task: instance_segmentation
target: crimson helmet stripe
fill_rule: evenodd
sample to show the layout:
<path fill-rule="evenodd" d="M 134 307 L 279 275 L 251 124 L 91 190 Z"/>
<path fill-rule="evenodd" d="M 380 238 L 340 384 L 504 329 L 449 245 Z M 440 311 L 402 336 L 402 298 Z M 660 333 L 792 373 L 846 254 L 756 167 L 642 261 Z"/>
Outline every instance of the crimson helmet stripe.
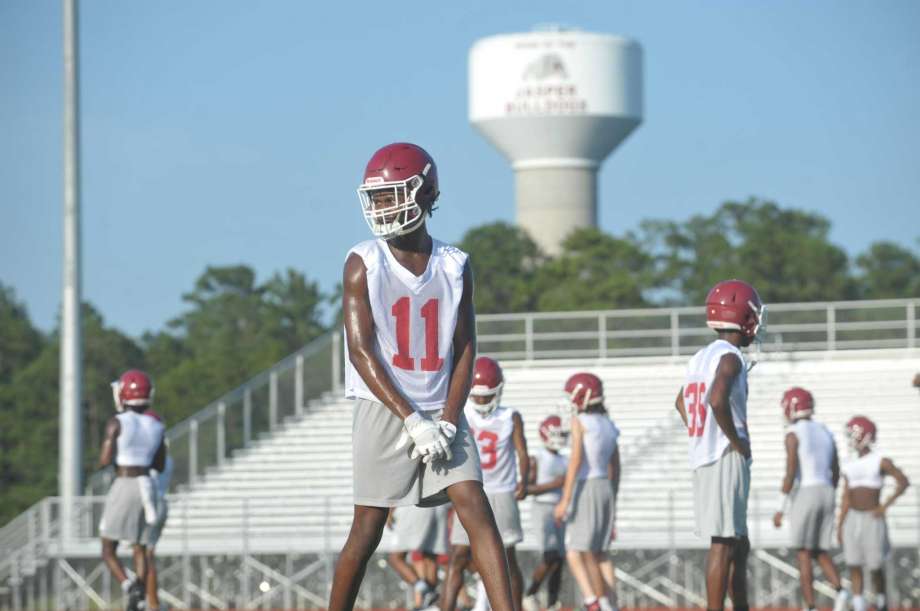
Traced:
<path fill-rule="evenodd" d="M 811 393 L 805 389 L 800 387 L 792 387 L 785 392 L 781 401 L 781 405 L 784 411 L 784 415 L 787 421 L 792 422 L 798 419 L 812 415 L 814 412 L 814 399 Z"/>
<path fill-rule="evenodd" d="M 762 324 L 763 303 L 754 287 L 746 282 L 739 280 L 727 280 L 718 283 L 711 289 L 706 298 L 706 306 L 707 325 L 711 328 L 717 330 L 738 330 L 745 336 L 751 338 L 755 337 Z"/>
<path fill-rule="evenodd" d="M 565 385 L 564 390 L 571 404 L 579 410 L 583 410 L 590 406 L 602 404 L 604 400 L 603 384 L 599 377 L 591 373 L 585 372 L 581 372 L 570 376 Z"/>

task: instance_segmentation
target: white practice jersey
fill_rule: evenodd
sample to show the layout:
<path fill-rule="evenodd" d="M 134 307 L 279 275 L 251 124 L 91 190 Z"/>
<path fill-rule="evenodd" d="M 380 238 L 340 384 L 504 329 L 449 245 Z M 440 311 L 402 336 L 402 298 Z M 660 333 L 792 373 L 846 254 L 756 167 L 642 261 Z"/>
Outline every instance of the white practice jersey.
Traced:
<path fill-rule="evenodd" d="M 790 425 L 790 432 L 794 433 L 798 440 L 798 447 L 797 458 L 798 466 L 796 477 L 800 487 L 805 487 L 821 485 L 832 486 L 832 476 L 831 467 L 836 450 L 832 433 L 824 424 L 807 419 L 801 419 Z"/>
<path fill-rule="evenodd" d="M 579 413 L 578 418 L 584 430 L 583 443 L 583 459 L 578 474 L 578 480 L 601 478 L 608 478 L 608 466 L 612 456 L 617 447 L 617 443 L 620 431 L 606 413 Z"/>
<path fill-rule="evenodd" d="M 486 492 L 495 493 L 515 490 L 517 483 L 517 468 L 516 455 L 512 437 L 513 429 L 513 415 L 515 411 L 506 407 L 499 406 L 489 416 L 483 417 L 473 408 L 470 402 L 466 404 L 464 412 L 478 448 L 483 476 L 483 487 Z"/>
<path fill-rule="evenodd" d="M 882 489 L 883 477 L 881 470 L 882 455 L 873 450 L 861 457 L 855 458 L 844 463 L 841 468 L 842 474 L 847 480 L 849 488 L 857 488 L 862 487 L 876 489 Z"/>
<path fill-rule="evenodd" d="M 565 475 L 568 464 L 566 457 L 554 452 L 549 451 L 545 448 L 540 448 L 537 453 L 536 458 L 537 465 L 536 474 L 536 484 L 544 484 Z M 561 488 L 551 491 L 542 493 L 534 497 L 534 502 L 557 504 L 561 498 Z"/>
<path fill-rule="evenodd" d="M 154 457 L 163 440 L 164 432 L 164 427 L 162 423 L 151 417 L 129 410 L 116 415 L 120 425 L 120 431 L 116 440 L 116 456 L 115 461 L 117 466 L 127 466 L 150 467 Z"/>
<path fill-rule="evenodd" d="M 695 469 L 717 461 L 729 445 L 729 441 L 711 413 L 710 394 L 720 360 L 726 354 L 735 354 L 740 361 L 741 368 L 730 390 L 729 399 L 732 417 L 739 438 L 750 440 L 747 424 L 747 401 L 748 391 L 747 370 L 743 355 L 739 349 L 725 340 L 718 339 L 696 353 L 689 362 L 683 396 L 688 420 L 689 448 L 689 460 L 691 468 Z"/>
<path fill-rule="evenodd" d="M 432 251 L 425 272 L 417 277 L 397 261 L 384 240 L 364 241 L 348 251 L 361 257 L 366 268 L 368 295 L 375 325 L 377 354 L 397 388 L 416 410 L 434 410 L 443 408 L 446 401 L 453 356 L 452 345 L 463 289 L 463 274 L 467 259 L 466 253 L 454 247 L 433 239 Z M 349 360 L 345 341 L 345 368 L 346 397 L 380 401 L 368 388 Z"/>

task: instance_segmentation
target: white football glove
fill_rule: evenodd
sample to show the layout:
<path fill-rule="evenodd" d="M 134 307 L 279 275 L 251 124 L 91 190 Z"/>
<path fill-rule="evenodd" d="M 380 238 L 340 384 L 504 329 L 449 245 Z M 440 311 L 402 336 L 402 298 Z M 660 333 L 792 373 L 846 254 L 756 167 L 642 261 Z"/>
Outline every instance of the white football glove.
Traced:
<path fill-rule="evenodd" d="M 395 449 L 401 449 L 410 439 L 414 445 L 410 454 L 410 459 L 421 458 L 424 464 L 436 459 L 450 459 L 452 455 L 449 447 L 450 443 L 439 425 L 430 420 L 423 417 L 417 413 L 414 413 L 404 420 L 405 432 L 400 436 Z"/>
<path fill-rule="evenodd" d="M 438 426 L 440 427 L 442 434 L 446 437 L 448 442 L 448 447 L 452 444 L 457 432 L 457 427 L 449 422 L 443 419 L 438 421 Z M 452 456 L 452 452 L 448 449 L 448 459 Z"/>

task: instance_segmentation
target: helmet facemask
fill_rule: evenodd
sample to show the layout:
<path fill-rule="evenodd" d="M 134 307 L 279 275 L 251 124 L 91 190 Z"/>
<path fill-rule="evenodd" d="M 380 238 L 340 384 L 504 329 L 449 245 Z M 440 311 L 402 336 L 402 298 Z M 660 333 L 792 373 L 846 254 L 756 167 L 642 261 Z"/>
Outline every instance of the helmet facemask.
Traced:
<path fill-rule="evenodd" d="M 478 413 L 484 417 L 491 415 L 496 410 L 499 405 L 501 398 L 503 383 L 500 383 L 498 386 L 491 388 L 484 386 L 472 386 L 469 397 L 493 397 L 486 403 L 479 403 L 472 399 L 468 399 L 468 404 Z"/>
<path fill-rule="evenodd" d="M 425 177 L 430 167 L 430 163 L 420 175 L 415 175 L 405 180 L 386 182 L 381 177 L 369 177 L 357 190 L 366 222 L 374 235 L 385 240 L 410 233 L 416 229 L 424 222 L 426 209 L 416 199 L 425 182 Z"/>

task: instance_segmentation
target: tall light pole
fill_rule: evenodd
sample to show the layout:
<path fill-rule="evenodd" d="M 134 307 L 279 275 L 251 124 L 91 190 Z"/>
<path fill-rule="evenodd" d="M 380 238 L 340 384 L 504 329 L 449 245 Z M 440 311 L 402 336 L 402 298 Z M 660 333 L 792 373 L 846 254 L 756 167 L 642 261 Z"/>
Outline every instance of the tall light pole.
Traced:
<path fill-rule="evenodd" d="M 80 318 L 81 291 L 79 135 L 79 105 L 77 0 L 63 0 L 64 108 L 64 187 L 62 300 L 60 362 L 59 493 L 61 500 L 61 534 L 66 541 L 74 536 L 74 502 L 81 489 L 82 455 L 82 421 L 81 414 L 82 378 L 82 343 Z"/>

